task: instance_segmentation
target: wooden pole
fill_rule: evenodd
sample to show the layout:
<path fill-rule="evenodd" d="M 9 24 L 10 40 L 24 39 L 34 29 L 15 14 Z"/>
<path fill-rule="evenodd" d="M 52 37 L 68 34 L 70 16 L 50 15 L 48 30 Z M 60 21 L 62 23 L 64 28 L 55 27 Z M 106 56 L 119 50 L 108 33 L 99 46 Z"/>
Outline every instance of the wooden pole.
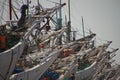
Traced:
<path fill-rule="evenodd" d="M 82 24 L 83 34 L 83 39 L 85 36 L 84 25 L 83 16 L 81 16 L 82 20 Z"/>
<path fill-rule="evenodd" d="M 68 42 L 70 42 L 71 32 L 71 20 L 70 7 L 70 0 L 68 0 L 68 13 L 69 17 L 68 26 L 68 34 L 67 32 L 68 38 Z"/>
<path fill-rule="evenodd" d="M 11 0 L 9 0 L 9 19 L 12 20 L 12 7 Z"/>

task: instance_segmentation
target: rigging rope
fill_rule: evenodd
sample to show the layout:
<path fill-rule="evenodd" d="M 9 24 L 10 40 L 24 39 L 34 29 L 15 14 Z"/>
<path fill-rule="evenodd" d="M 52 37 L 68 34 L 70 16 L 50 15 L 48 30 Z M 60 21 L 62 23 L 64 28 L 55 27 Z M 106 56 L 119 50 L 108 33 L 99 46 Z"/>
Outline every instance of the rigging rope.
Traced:
<path fill-rule="evenodd" d="M 0 10 L 1 14 L 1 19 L 3 19 L 3 15 L 4 9 L 4 4 L 2 4 L 6 2 L 2 2 L 1 11 Z M 1 22 L 2 25 L 2 20 L 0 20 Z"/>
<path fill-rule="evenodd" d="M 7 72 L 5 76 L 5 78 L 8 78 L 8 75 L 12 65 L 13 61 L 13 49 L 12 51 L 11 58 L 9 67 L 8 68 Z"/>
<path fill-rule="evenodd" d="M 0 72 L 0 77 L 4 80 L 5 80 L 5 79 Z"/>

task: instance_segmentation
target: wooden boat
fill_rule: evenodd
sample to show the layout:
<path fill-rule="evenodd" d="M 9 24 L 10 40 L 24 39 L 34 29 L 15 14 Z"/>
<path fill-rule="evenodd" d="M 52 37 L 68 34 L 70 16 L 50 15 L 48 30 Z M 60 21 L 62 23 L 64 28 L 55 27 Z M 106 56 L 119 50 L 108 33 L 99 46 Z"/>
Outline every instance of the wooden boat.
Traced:
<path fill-rule="evenodd" d="M 31 53 L 33 54 L 28 56 L 30 57 L 29 59 L 27 55 L 27 57 L 28 61 L 26 62 L 24 62 L 24 64 L 28 62 L 27 66 L 24 65 L 24 71 L 23 71 L 19 73 L 13 74 L 10 78 L 10 80 L 14 80 L 16 79 L 20 80 L 18 79 L 27 80 L 39 79 L 41 76 L 49 67 L 55 60 L 59 55 L 61 51 L 64 51 L 62 50 L 76 44 L 77 46 L 79 42 L 80 43 L 79 41 L 83 41 L 83 39 L 81 39 L 78 41 L 72 42 L 68 44 L 67 44 L 61 48 L 60 49 L 56 48 L 51 50 L 53 51 L 46 51 L 50 49 L 48 48 L 47 48 L 43 51 L 42 52 L 38 51 Z M 87 41 L 92 39 L 95 35 L 96 34 L 92 34 L 92 35 L 86 37 Z M 33 63 L 29 63 L 32 62 L 28 60 L 30 60 L 31 57 L 33 61 Z M 82 45 L 84 43 L 81 43 L 81 47 Z M 34 75 L 32 74 L 35 73 Z"/>
<path fill-rule="evenodd" d="M 8 22 L 4 25 L 2 25 L 1 24 L 0 29 L 1 27 L 0 32 L 1 30 L 0 34 L 1 38 L 0 53 L 0 80 L 4 80 L 8 79 L 8 78 L 12 72 L 14 68 L 17 61 L 21 55 L 24 49 L 24 40 L 22 40 L 22 36 L 26 33 L 27 29 L 23 29 L 25 30 L 21 29 L 16 31 L 17 28 L 18 30 L 17 26 L 11 25 L 14 23 L 18 24 L 17 23 L 16 21 L 6 21 Z M 13 27 L 16 27 L 16 29 L 13 29 Z M 23 10 L 26 11 L 26 9 Z M 26 18 L 26 16 L 23 17 Z M 5 45 L 4 46 L 4 47 L 1 46 Z M 26 14 L 25 12 L 24 14 Z"/>
<path fill-rule="evenodd" d="M 96 69 L 95 67 L 96 71 L 95 70 L 94 75 L 90 78 L 94 80 L 100 79 L 104 79 L 107 80 L 108 76 L 110 76 L 112 70 L 113 68 L 113 73 L 115 68 L 115 67 L 118 68 L 116 67 L 120 67 L 118 66 L 112 66 L 112 64 L 114 61 L 113 59 L 111 62 L 111 60 L 114 56 L 111 55 L 116 55 L 114 53 L 119 50 L 117 49 L 113 49 L 112 51 L 108 51 L 104 53 L 101 57 L 102 58 L 97 64 Z M 113 74 L 113 76 L 111 74 L 111 77 L 115 76 L 117 77 L 115 78 L 118 78 L 116 74 Z M 118 72 L 119 74 L 119 69 Z"/>
<path fill-rule="evenodd" d="M 99 54 L 100 54 L 105 51 L 110 44 L 112 42 L 108 42 L 108 43 L 98 47 L 99 48 L 94 48 L 91 50 L 86 50 L 86 52 L 82 51 L 78 52 L 76 52 L 67 57 L 61 58 L 56 59 L 56 60 L 51 66 L 49 69 L 51 71 L 48 73 L 55 73 L 59 74 L 59 78 L 58 76 L 57 80 L 68 80 L 69 76 L 70 78 L 71 73 L 74 73 L 76 76 L 75 75 L 76 79 L 83 79 L 79 77 L 87 77 L 91 75 L 87 75 L 90 70 L 92 70 L 92 68 L 96 65 L 96 61 L 95 58 L 96 60 L 95 56 Z M 85 64 L 83 67 L 83 65 L 81 66 L 82 65 L 78 66 L 77 63 L 78 65 L 77 59 L 79 59 L 81 57 L 85 56 L 84 57 L 86 56 L 88 58 L 86 58 L 79 60 Z M 44 76 L 51 77 L 52 77 L 53 80 L 54 78 L 52 76 L 46 73 L 45 74 Z M 89 60 L 90 59 L 94 57 L 95 59 Z M 89 65 L 88 61 L 88 59 L 90 63 Z M 86 64 L 86 68 L 85 66 Z M 80 68 L 80 72 L 79 70 Z M 53 75 L 54 77 L 54 74 Z"/>
<path fill-rule="evenodd" d="M 97 80 L 93 77 L 93 75 L 96 76 L 98 75 L 96 73 L 100 71 L 97 71 L 101 69 L 100 68 L 102 65 L 105 66 L 111 67 L 111 63 L 109 62 L 107 63 L 110 65 L 104 64 L 103 65 L 104 62 L 109 61 L 112 59 L 112 58 L 109 59 L 108 57 L 114 52 L 115 52 L 119 49 L 114 49 L 113 51 L 109 53 L 109 52 L 104 51 L 103 53 L 102 51 L 102 55 L 101 55 L 96 59 L 92 65 L 85 69 L 80 71 L 77 71 L 75 76 L 76 78 L 76 80 L 83 79 L 81 80 L 88 79 L 93 79 Z M 104 55 L 105 58 L 103 58 Z M 100 54 L 101 54 L 101 53 L 100 52 Z M 90 75 L 90 73 L 91 73 L 91 74 Z M 86 75 L 86 76 L 85 77 L 85 75 Z"/>
<path fill-rule="evenodd" d="M 37 15 L 35 14 L 31 15 L 33 16 L 27 16 L 28 17 L 30 18 L 26 19 L 26 23 L 24 20 L 20 20 L 23 19 L 22 17 L 23 13 L 21 11 L 22 15 L 21 13 L 21 18 L 17 21 L 6 21 L 6 26 L 1 27 L 3 31 L 4 35 L 8 40 L 7 42 L 9 42 L 6 44 L 6 48 L 4 50 L 0 49 L 0 80 L 7 80 L 9 78 L 13 71 L 18 60 L 21 56 L 26 47 L 26 39 L 32 35 L 33 31 L 37 30 L 36 29 L 36 27 L 40 29 L 38 30 L 40 31 L 45 27 L 47 23 L 45 23 L 43 27 L 40 28 L 38 27 L 38 24 L 43 21 L 43 19 L 49 16 L 50 16 L 57 10 L 61 7 L 65 5 L 66 4 L 62 4 L 62 5 L 48 9 L 47 9 L 45 14 L 40 14 L 39 17 L 34 17 Z M 24 5 L 23 6 L 22 5 L 21 10 L 22 8 L 24 6 L 24 7 L 28 5 Z M 19 23 L 18 27 L 16 25 L 13 24 L 17 24 Z M 14 27 L 17 27 L 17 28 L 14 29 Z M 24 18 L 27 17 L 25 16 L 24 16 Z M 20 21 L 22 22 L 21 24 Z M 34 36 L 33 34 L 33 36 L 32 39 Z"/>
<path fill-rule="evenodd" d="M 85 38 L 83 38 L 74 42 L 63 45 L 62 44 L 62 48 L 58 48 L 59 46 L 50 45 L 50 46 L 48 45 L 51 40 L 51 36 L 54 42 L 54 40 L 54 39 L 60 37 L 65 30 L 65 28 L 59 32 L 55 31 L 55 33 L 44 35 L 38 34 L 42 32 L 40 31 L 43 30 L 47 25 L 49 28 L 49 21 L 51 20 L 55 21 L 52 19 L 51 19 L 53 15 L 50 15 L 60 8 L 66 4 L 62 4 L 60 5 L 52 8 L 46 9 L 44 9 L 40 10 L 40 14 L 39 12 L 33 15 L 29 16 L 27 21 L 24 25 L 23 27 L 13 30 L 12 34 L 17 35 L 18 33 L 22 36 L 18 42 L 18 44 L 13 45 L 13 47 L 8 50 L 4 51 L 5 52 L 0 53 L 1 56 L 0 57 L 1 61 L 6 61 L 4 62 L 6 63 L 2 62 L 0 64 L 3 64 L 2 67 L 0 65 L 0 80 L 9 80 L 7 79 L 14 80 L 32 80 L 39 79 L 43 74 L 49 67 L 58 57 L 63 50 L 70 47 L 73 49 L 76 49 L 76 47 L 78 52 L 79 50 L 77 49 L 81 49 L 84 52 L 84 50 L 88 49 L 88 44 L 83 46 L 80 45 L 83 40 L 83 42 L 82 44 L 87 41 L 88 42 L 96 35 L 94 34 L 93 34 Z M 92 77 L 88 74 L 89 72 L 89 71 L 93 70 L 94 66 L 96 67 L 97 61 L 93 61 L 97 59 L 96 58 L 92 60 L 90 66 L 81 71 L 75 71 L 76 69 L 75 61 L 71 62 L 68 60 L 69 63 L 65 65 L 67 65 L 68 69 L 65 68 L 64 72 L 65 73 L 60 75 L 59 80 L 63 80 L 70 76 L 69 72 L 74 72 L 75 74 L 76 79 L 82 79 L 88 77 Z M 104 49 L 105 51 L 108 45 L 105 45 L 101 50 L 97 56 L 98 61 L 102 59 L 103 60 L 104 59 L 100 58 L 104 53 Z M 18 73 L 14 73 L 12 74 L 14 68 L 15 68 L 19 66 L 18 71 L 20 68 L 20 72 Z M 90 55 L 87 55 L 88 58 L 91 59 L 91 56 L 93 58 L 94 53 L 90 52 Z M 14 24 L 14 21 L 7 21 L 8 26 L 9 25 Z M 79 76 L 77 75 L 82 76 L 82 74 L 86 74 L 86 76 L 81 77 L 77 77 Z M 44 50 L 40 50 L 43 47 L 45 47 Z M 40 47 L 44 42 L 44 46 Z M 76 58 L 74 57 L 69 57 L 74 59 Z M 18 30 L 23 30 L 22 33 L 20 33 L 22 32 Z M 80 56 L 83 56 L 87 54 L 85 53 L 84 53 L 85 54 Z M 41 7 L 41 5 L 38 5 L 38 7 Z M 3 70 L 3 67 L 5 67 L 5 70 Z M 21 56 L 22 52 L 24 54 Z M 67 56 L 68 56 L 68 54 L 64 54 Z M 88 51 L 87 53 L 89 53 L 89 49 Z M 8 56 L 9 57 L 6 57 L 4 56 Z M 25 29 L 25 34 L 24 32 Z M 58 37 L 57 36 L 55 35 L 58 35 Z M 41 24 L 42 22 L 42 26 Z M 58 25 L 57 23 L 56 25 Z M 4 59 L 2 58 L 4 57 Z"/>

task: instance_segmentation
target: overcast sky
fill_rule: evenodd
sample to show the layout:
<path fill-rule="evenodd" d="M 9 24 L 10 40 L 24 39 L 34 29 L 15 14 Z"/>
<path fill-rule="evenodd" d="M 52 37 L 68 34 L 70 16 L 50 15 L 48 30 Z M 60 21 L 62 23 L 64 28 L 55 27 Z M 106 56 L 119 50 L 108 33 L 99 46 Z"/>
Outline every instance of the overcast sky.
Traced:
<path fill-rule="evenodd" d="M 98 34 L 97 35 L 97 42 L 101 43 L 105 43 L 106 40 L 110 40 L 113 41 L 112 45 L 110 47 L 116 48 L 120 48 L 120 0 L 71 0 L 71 17 L 72 25 L 72 29 L 77 30 L 79 32 L 79 36 L 82 36 L 82 29 L 81 24 L 82 26 L 81 20 L 81 16 L 83 16 L 84 20 L 85 30 L 87 33 L 90 28 L 94 33 Z M 39 0 L 42 2 L 40 3 L 44 5 L 44 7 L 50 7 L 51 5 L 54 6 L 54 4 L 47 1 L 53 1 L 58 2 L 61 0 Z M 62 14 L 64 18 L 65 15 L 69 16 L 68 15 L 67 11 L 68 13 L 67 6 L 69 5 L 67 5 L 62 9 L 63 14 Z M 117 53 L 117 58 L 116 56 L 117 62 L 118 63 L 120 63 L 120 60 L 117 59 L 120 57 L 120 51 L 118 52 Z M 68 0 L 62 0 L 62 3 L 67 3 Z M 36 2 L 38 0 L 31 0 L 32 2 Z M 19 1 L 17 0 L 12 0 L 15 1 Z"/>

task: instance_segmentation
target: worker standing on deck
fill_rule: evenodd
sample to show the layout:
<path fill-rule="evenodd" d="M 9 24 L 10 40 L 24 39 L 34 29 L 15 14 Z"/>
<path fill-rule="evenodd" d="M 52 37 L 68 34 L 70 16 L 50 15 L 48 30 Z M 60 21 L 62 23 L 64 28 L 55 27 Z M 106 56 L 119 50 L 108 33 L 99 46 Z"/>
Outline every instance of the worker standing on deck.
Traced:
<path fill-rule="evenodd" d="M 18 27 L 23 27 L 24 22 L 25 24 L 26 12 L 27 8 L 28 10 L 28 5 L 24 5 L 26 4 L 22 5 L 21 10 L 21 16 L 17 24 L 18 24 Z"/>

